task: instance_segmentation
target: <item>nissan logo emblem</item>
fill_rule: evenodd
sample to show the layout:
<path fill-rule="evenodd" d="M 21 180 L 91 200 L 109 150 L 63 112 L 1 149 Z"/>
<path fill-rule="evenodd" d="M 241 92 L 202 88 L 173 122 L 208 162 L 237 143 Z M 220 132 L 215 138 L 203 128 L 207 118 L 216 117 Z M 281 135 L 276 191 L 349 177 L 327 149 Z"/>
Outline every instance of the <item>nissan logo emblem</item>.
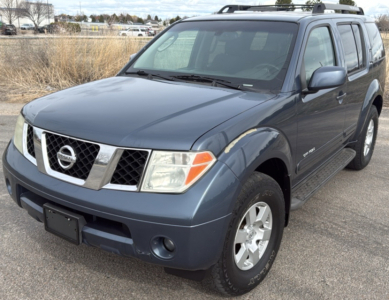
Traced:
<path fill-rule="evenodd" d="M 57 157 L 59 165 L 64 169 L 67 170 L 73 167 L 73 166 L 76 162 L 77 158 L 74 149 L 70 146 L 66 145 L 62 147 L 61 147 L 58 153 L 57 152 Z"/>

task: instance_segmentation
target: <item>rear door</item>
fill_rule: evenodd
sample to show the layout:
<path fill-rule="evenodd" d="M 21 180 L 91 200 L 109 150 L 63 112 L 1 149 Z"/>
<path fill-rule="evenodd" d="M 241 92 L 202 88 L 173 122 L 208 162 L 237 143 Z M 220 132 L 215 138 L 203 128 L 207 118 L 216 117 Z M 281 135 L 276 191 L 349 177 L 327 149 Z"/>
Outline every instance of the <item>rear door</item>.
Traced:
<path fill-rule="evenodd" d="M 310 94 L 306 94 L 302 93 L 299 103 L 297 104 L 298 116 L 298 133 L 295 159 L 297 163 L 296 169 L 297 175 L 294 183 L 297 183 L 313 171 L 342 146 L 342 141 L 345 112 L 343 108 L 342 101 L 346 86 L 322 90 L 316 93 Z M 303 89 L 307 87 L 310 79 L 315 70 L 323 66 L 341 66 L 339 58 L 341 55 L 334 39 L 334 29 L 331 21 L 325 22 L 321 21 L 312 23 L 307 29 L 303 48 L 300 58 L 300 75 Z"/>
<path fill-rule="evenodd" d="M 341 22 L 337 23 L 337 27 L 339 34 L 340 45 L 343 49 L 344 55 L 344 63 L 347 69 L 348 74 L 347 91 L 347 95 L 344 97 L 343 104 L 345 108 L 344 129 L 345 133 L 345 142 L 352 136 L 356 129 L 362 105 L 369 85 L 371 81 L 368 75 L 368 69 L 367 54 L 368 44 L 365 38 L 366 34 L 361 24 L 354 20 L 349 22 Z"/>

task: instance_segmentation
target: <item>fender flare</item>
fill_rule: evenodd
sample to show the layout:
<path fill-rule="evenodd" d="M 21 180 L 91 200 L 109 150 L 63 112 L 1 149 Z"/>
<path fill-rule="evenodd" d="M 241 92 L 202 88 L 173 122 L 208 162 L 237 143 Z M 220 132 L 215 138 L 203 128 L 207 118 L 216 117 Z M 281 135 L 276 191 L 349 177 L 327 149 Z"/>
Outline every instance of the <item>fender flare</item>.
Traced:
<path fill-rule="evenodd" d="M 354 135 L 352 141 L 356 141 L 358 138 L 366 122 L 367 117 L 370 111 L 372 105 L 377 96 L 383 96 L 383 93 L 382 88 L 378 80 L 376 79 L 371 82 L 371 83 L 369 87 L 365 96 L 364 102 L 363 102 L 356 130 Z"/>
<path fill-rule="evenodd" d="M 286 205 L 287 222 L 290 208 L 291 188 L 291 184 L 290 179 L 293 168 L 293 157 L 290 145 L 285 135 L 280 131 L 271 127 L 260 127 L 251 129 L 243 133 L 229 144 L 219 156 L 218 160 L 226 164 L 232 171 L 242 184 L 248 177 L 263 163 L 271 159 L 277 159 L 282 161 L 286 168 L 287 192 L 285 201 Z"/>

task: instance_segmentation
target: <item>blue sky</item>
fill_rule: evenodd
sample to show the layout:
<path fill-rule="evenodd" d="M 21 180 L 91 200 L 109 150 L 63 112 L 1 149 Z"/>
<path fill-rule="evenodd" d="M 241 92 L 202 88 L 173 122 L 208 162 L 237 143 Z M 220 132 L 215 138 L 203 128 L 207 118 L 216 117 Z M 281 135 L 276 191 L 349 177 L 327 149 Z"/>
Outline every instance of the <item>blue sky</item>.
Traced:
<path fill-rule="evenodd" d="M 182 16 L 186 15 L 189 16 L 209 14 L 220 9 L 223 6 L 227 4 L 273 4 L 276 0 L 267 0 L 249 1 L 243 0 L 239 1 L 231 0 L 215 0 L 211 1 L 199 0 L 134 0 L 81 0 L 81 11 L 88 15 L 93 13 L 97 14 L 106 13 L 110 14 L 115 13 L 126 13 L 135 14 L 139 16 L 144 17 L 149 14 L 153 15 L 157 15 L 163 19 L 174 17 L 178 15 Z M 356 3 L 360 6 L 364 8 L 366 14 L 373 16 L 380 14 L 389 14 L 389 0 L 357 0 Z M 76 15 L 80 10 L 80 1 L 76 0 L 49 0 L 54 6 L 56 14 L 64 13 Z M 303 4 L 307 0 L 294 0 L 294 4 Z M 326 0 L 322 2 L 332 3 L 336 3 L 336 0 Z"/>

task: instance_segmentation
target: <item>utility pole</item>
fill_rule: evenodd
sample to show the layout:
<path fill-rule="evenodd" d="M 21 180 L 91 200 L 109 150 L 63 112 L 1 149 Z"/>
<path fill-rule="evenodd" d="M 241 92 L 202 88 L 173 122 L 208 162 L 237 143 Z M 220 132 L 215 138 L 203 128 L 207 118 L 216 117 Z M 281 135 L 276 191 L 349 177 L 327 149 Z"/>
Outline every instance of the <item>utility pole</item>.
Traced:
<path fill-rule="evenodd" d="M 48 24 L 47 25 L 51 24 L 50 23 L 50 19 L 49 12 L 50 14 L 49 9 L 49 5 L 48 0 L 47 1 L 47 14 Z"/>

